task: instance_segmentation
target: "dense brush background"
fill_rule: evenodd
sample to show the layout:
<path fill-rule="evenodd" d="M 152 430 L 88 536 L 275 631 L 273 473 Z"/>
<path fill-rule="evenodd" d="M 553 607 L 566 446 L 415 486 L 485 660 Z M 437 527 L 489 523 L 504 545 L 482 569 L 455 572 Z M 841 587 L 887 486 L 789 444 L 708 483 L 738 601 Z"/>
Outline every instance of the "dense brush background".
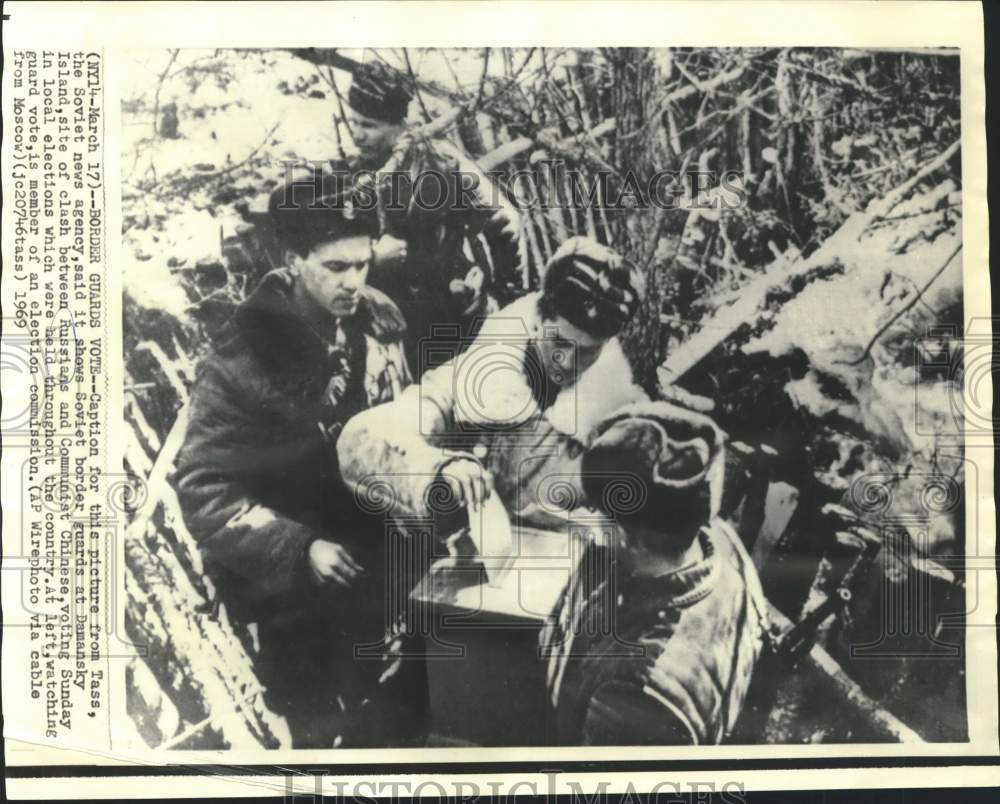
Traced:
<path fill-rule="evenodd" d="M 491 265 L 496 295 L 504 302 L 537 285 L 540 267 L 566 234 L 589 234 L 629 254 L 646 275 L 646 298 L 624 344 L 640 381 L 652 390 L 674 384 L 714 401 L 717 419 L 734 440 L 775 449 L 765 521 L 755 555 L 763 565 L 795 510 L 835 501 L 859 513 L 885 542 L 872 581 L 856 592 L 850 617 L 826 629 L 822 643 L 869 696 L 928 740 L 965 739 L 963 661 L 941 661 L 944 642 L 962 647 L 964 533 L 963 377 L 973 400 L 983 361 L 963 354 L 959 61 L 957 52 L 806 49 L 555 49 L 429 51 L 143 51 L 131 57 L 122 104 L 122 179 L 127 443 L 127 469 L 148 483 L 149 494 L 132 521 L 127 550 L 128 623 L 134 642 L 151 646 L 148 655 L 131 663 L 129 705 L 140 744 L 190 748 L 286 744 L 284 724 L 264 707 L 252 667 L 253 633 L 234 633 L 202 569 L 169 483 L 195 367 L 217 329 L 262 274 L 278 264 L 262 210 L 289 163 L 313 163 L 352 153 L 350 130 L 338 121 L 355 62 L 380 60 L 418 88 L 410 112 L 414 128 L 459 111 L 442 133 L 483 164 L 511 173 L 530 168 L 544 179 L 547 159 L 560 159 L 586 176 L 609 172 L 608 200 L 616 199 L 629 170 L 642 180 L 661 170 L 739 171 L 746 203 L 736 209 L 578 209 L 535 206 L 524 212 L 517 265 Z M 871 740 L 862 717 L 809 693 L 816 681 L 807 669 L 790 678 L 762 739 L 785 742 Z M 889 597 L 913 595 L 915 626 L 891 637 L 891 649 L 852 657 L 849 645 L 877 641 Z M 794 619 L 821 592 L 808 574 L 801 596 L 780 606 Z M 518 187 L 522 198 L 552 202 L 553 182 Z"/>

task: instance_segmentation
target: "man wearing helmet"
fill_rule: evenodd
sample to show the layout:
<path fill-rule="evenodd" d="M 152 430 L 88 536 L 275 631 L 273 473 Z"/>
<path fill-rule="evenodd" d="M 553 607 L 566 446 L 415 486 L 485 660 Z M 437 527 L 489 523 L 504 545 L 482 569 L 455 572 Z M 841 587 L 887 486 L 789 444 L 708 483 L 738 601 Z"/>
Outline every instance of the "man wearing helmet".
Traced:
<path fill-rule="evenodd" d="M 668 745 L 718 743 L 732 731 L 745 700 L 755 664 L 761 652 L 767 605 L 753 564 L 735 533 L 718 516 L 723 464 L 723 433 L 705 416 L 663 401 L 630 405 L 600 424 L 582 462 L 583 483 L 588 499 L 616 523 L 609 536 L 592 540 L 540 637 L 557 743 L 566 744 Z"/>
<path fill-rule="evenodd" d="M 419 386 L 412 386 L 394 403 L 359 414 L 346 425 L 337 448 L 344 479 L 362 493 L 376 485 L 391 484 L 395 515 L 430 516 L 435 484 L 445 484 L 456 502 L 476 511 L 495 490 L 508 511 L 525 520 L 542 524 L 583 502 L 579 462 L 595 425 L 622 405 L 648 398 L 636 384 L 617 337 L 639 304 L 638 279 L 634 267 L 609 248 L 585 237 L 572 237 L 559 247 L 544 271 L 542 290 L 525 296 L 487 318 L 469 348 L 426 372 Z"/>

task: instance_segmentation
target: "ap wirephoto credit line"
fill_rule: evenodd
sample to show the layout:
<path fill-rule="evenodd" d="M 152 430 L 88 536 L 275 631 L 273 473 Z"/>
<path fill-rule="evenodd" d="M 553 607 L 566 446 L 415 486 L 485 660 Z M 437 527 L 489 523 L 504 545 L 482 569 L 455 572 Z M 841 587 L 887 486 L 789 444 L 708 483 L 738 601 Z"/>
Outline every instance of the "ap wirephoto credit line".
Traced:
<path fill-rule="evenodd" d="M 632 793 L 745 801 L 747 791 L 811 787 L 999 784 L 992 380 L 994 357 L 987 274 L 982 14 L 974 4 L 785 3 L 493 4 L 199 4 L 206 25 L 190 26 L 190 4 L 5 5 L 3 91 L 3 693 L 10 788 L 24 795 L 456 795 Z M 568 23 L 544 38 L 491 37 L 503 13 Z M 692 46 L 702 18 L 724 12 L 708 45 Z"/>

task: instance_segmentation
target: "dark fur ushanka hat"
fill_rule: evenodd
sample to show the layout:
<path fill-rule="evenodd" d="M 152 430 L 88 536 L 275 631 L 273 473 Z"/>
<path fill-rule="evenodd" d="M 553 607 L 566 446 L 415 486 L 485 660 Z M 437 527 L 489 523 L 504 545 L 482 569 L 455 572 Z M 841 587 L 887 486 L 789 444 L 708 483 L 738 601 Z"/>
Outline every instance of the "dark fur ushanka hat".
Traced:
<path fill-rule="evenodd" d="M 408 105 L 413 96 L 412 91 L 403 83 L 402 78 L 380 63 L 366 63 L 359 66 L 354 72 L 347 100 L 349 106 L 355 111 L 367 117 L 393 124 L 401 123 L 406 118 Z"/>
<path fill-rule="evenodd" d="M 544 270 L 543 283 L 543 303 L 547 312 L 556 313 L 580 329 L 595 337 L 608 338 L 618 334 L 635 313 L 639 302 L 639 279 L 634 266 L 615 251 L 593 240 L 583 237 L 572 237 L 565 241 L 555 252 Z"/>
<path fill-rule="evenodd" d="M 269 201 L 269 214 L 276 238 L 282 248 L 291 250 L 303 257 L 322 243 L 353 236 L 376 237 L 380 228 L 375 210 L 361 210 L 353 203 L 355 191 L 346 172 L 315 171 L 311 175 L 283 185 L 272 192 Z"/>
<path fill-rule="evenodd" d="M 582 460 L 582 481 L 584 490 L 591 502 L 622 525 L 627 532 L 631 525 L 656 535 L 657 542 L 646 546 L 668 552 L 685 548 L 693 541 L 700 527 L 707 524 L 716 513 L 721 490 L 722 452 L 726 436 L 709 417 L 663 401 L 637 403 L 621 410 L 600 424 Z"/>

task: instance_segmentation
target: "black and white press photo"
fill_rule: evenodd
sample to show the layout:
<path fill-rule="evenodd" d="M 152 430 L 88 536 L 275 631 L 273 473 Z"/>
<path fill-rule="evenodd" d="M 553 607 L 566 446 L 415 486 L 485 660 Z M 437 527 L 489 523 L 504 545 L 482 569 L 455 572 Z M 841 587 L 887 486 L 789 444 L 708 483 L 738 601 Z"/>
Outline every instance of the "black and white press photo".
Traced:
<path fill-rule="evenodd" d="M 995 786 L 999 730 L 993 420 L 994 325 L 989 301 L 984 20 L 975 4 L 930 2 L 240 3 L 23 4 L 4 4 L 2 356 L 3 668 L 4 746 L 11 797 L 320 796 L 355 798 L 532 794 L 742 801 L 766 791 Z"/>
<path fill-rule="evenodd" d="M 961 434 L 963 307 L 959 52 L 778 48 L 544 48 L 169 50 L 134 53 L 121 103 L 126 465 L 158 498 L 130 528 L 126 562 L 128 636 L 149 651 L 130 663 L 128 701 L 137 741 L 168 748 L 641 745 L 964 741 L 968 735 L 964 675 L 966 469 Z"/>

